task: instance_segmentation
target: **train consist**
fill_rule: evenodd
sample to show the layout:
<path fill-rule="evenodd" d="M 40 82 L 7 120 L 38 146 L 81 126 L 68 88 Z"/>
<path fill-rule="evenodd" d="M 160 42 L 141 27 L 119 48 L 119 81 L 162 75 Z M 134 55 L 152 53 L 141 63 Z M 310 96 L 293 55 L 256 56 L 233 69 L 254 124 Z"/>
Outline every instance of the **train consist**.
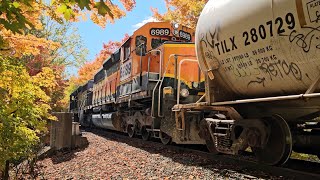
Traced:
<path fill-rule="evenodd" d="M 159 22 L 148 23 L 139 29 L 107 60 L 92 80 L 72 93 L 70 97 L 70 111 L 75 113 L 81 124 L 127 132 L 130 136 L 141 135 L 144 140 L 154 137 L 159 138 L 165 145 L 171 141 L 180 144 L 206 144 L 211 153 L 237 154 L 250 147 L 260 162 L 271 165 L 285 164 L 293 151 L 320 155 L 320 126 L 318 118 L 320 114 L 320 0 L 280 0 L 276 1 L 234 0 L 212 0 L 207 3 L 200 16 L 195 32 L 188 28 L 174 24 Z"/>
<path fill-rule="evenodd" d="M 70 106 L 70 110 L 76 114 L 81 124 L 86 125 L 92 125 L 103 128 L 112 129 L 128 133 L 130 137 L 137 135 L 141 135 L 146 141 L 150 136 L 160 138 L 165 145 L 172 140 L 178 143 L 197 143 L 200 141 L 205 142 L 198 136 L 196 123 L 189 129 L 196 135 L 192 136 L 182 136 L 174 129 L 175 117 L 171 109 L 176 103 L 178 93 L 181 103 L 191 103 L 197 101 L 204 93 L 204 75 L 202 74 L 195 57 L 195 52 L 194 37 L 195 33 L 192 29 L 167 22 L 151 22 L 146 24 L 134 32 L 126 42 L 103 63 L 103 67 L 95 74 L 94 78 L 71 94 Z"/>

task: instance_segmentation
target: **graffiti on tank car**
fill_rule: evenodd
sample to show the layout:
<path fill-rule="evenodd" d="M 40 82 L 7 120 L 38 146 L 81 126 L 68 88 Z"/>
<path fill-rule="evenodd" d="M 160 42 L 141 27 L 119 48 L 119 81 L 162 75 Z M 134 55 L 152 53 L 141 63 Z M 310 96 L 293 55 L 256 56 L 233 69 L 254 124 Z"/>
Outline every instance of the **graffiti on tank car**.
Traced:
<path fill-rule="evenodd" d="M 320 26 L 316 27 L 311 27 L 305 26 L 301 29 L 307 30 L 309 32 L 307 33 L 299 33 L 295 30 L 292 31 L 289 36 L 289 40 L 291 43 L 295 43 L 298 47 L 302 48 L 305 53 L 309 52 L 312 47 L 312 46 L 315 42 L 315 47 L 316 49 L 320 49 Z M 316 42 L 317 41 L 319 42 Z"/>
<path fill-rule="evenodd" d="M 253 80 L 248 83 L 247 86 L 248 87 L 252 84 L 258 83 L 256 84 L 262 84 L 263 87 L 265 87 L 265 83 L 266 79 L 265 77 L 259 78 L 261 77 L 256 77 L 256 80 Z"/>
<path fill-rule="evenodd" d="M 298 65 L 295 63 L 294 62 L 288 63 L 284 60 L 278 60 L 277 62 L 267 63 L 262 63 L 259 67 L 260 70 L 265 73 L 268 74 L 270 80 L 271 80 L 272 82 L 273 78 L 280 77 L 284 78 L 284 76 L 289 76 L 289 75 L 293 76 L 296 80 L 302 80 L 302 74 L 300 69 Z"/>
<path fill-rule="evenodd" d="M 288 76 L 290 76 L 294 78 L 299 81 L 302 81 L 303 76 L 301 71 L 299 67 L 296 63 L 293 62 L 289 63 L 284 60 L 279 60 L 275 62 L 264 62 L 258 65 L 259 72 L 263 72 L 262 73 L 258 75 L 265 74 L 268 76 L 257 76 L 255 80 L 252 80 L 248 82 L 247 87 L 254 84 L 262 84 L 263 87 L 265 87 L 265 82 L 268 80 L 272 81 L 276 78 L 284 78 Z"/>
<path fill-rule="evenodd" d="M 232 71 L 235 76 L 240 77 L 246 77 L 255 75 L 259 75 L 260 73 L 260 72 L 259 68 L 255 68 L 252 67 L 248 68 L 241 68 L 243 69 L 236 68 L 232 70 L 234 71 Z"/>

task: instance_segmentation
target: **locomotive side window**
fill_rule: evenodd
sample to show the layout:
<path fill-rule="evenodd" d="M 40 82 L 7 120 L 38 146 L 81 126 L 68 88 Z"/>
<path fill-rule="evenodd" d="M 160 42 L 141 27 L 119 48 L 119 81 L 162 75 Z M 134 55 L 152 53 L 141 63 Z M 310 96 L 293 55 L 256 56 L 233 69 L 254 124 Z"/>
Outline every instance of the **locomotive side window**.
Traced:
<path fill-rule="evenodd" d="M 153 50 L 154 49 L 158 47 L 165 42 L 169 40 L 165 39 L 158 38 L 160 39 L 155 39 L 153 38 L 151 42 L 151 46 Z"/>
<path fill-rule="evenodd" d="M 135 45 L 136 49 L 135 49 L 136 51 L 136 55 L 141 56 L 145 56 L 146 50 L 147 38 L 145 36 L 139 35 L 140 36 L 136 36 L 135 43 L 136 47 Z"/>
<path fill-rule="evenodd" d="M 119 70 L 120 58 L 120 51 L 121 53 L 120 49 L 113 54 L 111 56 L 103 65 L 104 70 L 105 68 L 106 74 L 107 77 L 114 73 L 118 70 Z"/>
<path fill-rule="evenodd" d="M 120 59 L 121 49 L 119 49 L 111 56 L 113 56 L 113 60 L 116 61 L 120 61 Z"/>
<path fill-rule="evenodd" d="M 128 60 L 129 57 L 131 52 L 130 44 L 126 44 L 126 46 L 124 48 L 124 61 Z"/>
<path fill-rule="evenodd" d="M 116 72 L 118 69 L 119 71 L 119 62 L 115 64 L 114 64 L 106 70 L 106 75 L 109 76 Z"/>

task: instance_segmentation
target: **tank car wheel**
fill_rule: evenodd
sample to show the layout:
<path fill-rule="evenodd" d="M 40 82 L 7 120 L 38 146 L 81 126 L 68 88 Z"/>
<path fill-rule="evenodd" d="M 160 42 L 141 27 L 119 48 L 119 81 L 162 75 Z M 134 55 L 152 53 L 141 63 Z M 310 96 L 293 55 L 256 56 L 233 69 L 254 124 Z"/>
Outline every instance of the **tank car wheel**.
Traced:
<path fill-rule="evenodd" d="M 132 138 L 134 137 L 135 133 L 135 129 L 134 125 L 130 124 L 127 126 L 127 132 L 129 137 Z"/>
<path fill-rule="evenodd" d="M 264 121 L 270 130 L 269 136 L 266 144 L 265 147 L 259 148 L 252 148 L 252 149 L 256 156 L 259 161 L 265 164 L 272 165 L 281 165 L 285 163 L 289 158 L 291 154 L 292 150 L 292 138 L 290 129 L 287 123 L 284 119 L 279 116 L 275 116 L 271 118 L 266 118 L 265 121 Z"/>
<path fill-rule="evenodd" d="M 148 141 L 150 138 L 150 132 L 148 131 L 147 130 L 145 126 L 144 125 L 141 129 L 141 134 L 142 138 L 144 141 Z"/>
<path fill-rule="evenodd" d="M 171 138 L 170 136 L 165 133 L 161 131 L 160 132 L 159 134 L 161 142 L 165 145 L 166 145 L 170 144 L 172 139 Z"/>

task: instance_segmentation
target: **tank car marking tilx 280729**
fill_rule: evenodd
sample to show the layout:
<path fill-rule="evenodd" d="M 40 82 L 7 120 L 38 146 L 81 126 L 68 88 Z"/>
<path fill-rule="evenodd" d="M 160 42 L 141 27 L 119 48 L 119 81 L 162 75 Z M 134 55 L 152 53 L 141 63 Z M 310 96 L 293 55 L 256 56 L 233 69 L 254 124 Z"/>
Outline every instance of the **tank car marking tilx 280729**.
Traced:
<path fill-rule="evenodd" d="M 151 137 L 159 138 L 166 145 L 172 141 L 179 144 L 206 144 L 211 153 L 237 154 L 250 148 L 260 162 L 271 165 L 285 164 L 293 151 L 319 155 L 320 149 L 320 126 L 319 122 L 320 108 L 320 8 L 320 0 L 279 0 L 275 1 L 265 0 L 258 1 L 254 0 L 212 0 L 207 3 L 200 16 L 195 32 L 188 28 L 174 24 L 159 22 L 148 23 L 137 30 L 104 64 L 94 78 L 92 88 L 81 87 L 72 94 L 70 100 L 70 110 L 76 113 L 81 123 L 126 132 L 130 137 L 141 135 L 143 140 L 147 140 Z M 92 104 L 84 103 L 80 98 L 89 100 L 82 96 L 92 93 Z"/>

